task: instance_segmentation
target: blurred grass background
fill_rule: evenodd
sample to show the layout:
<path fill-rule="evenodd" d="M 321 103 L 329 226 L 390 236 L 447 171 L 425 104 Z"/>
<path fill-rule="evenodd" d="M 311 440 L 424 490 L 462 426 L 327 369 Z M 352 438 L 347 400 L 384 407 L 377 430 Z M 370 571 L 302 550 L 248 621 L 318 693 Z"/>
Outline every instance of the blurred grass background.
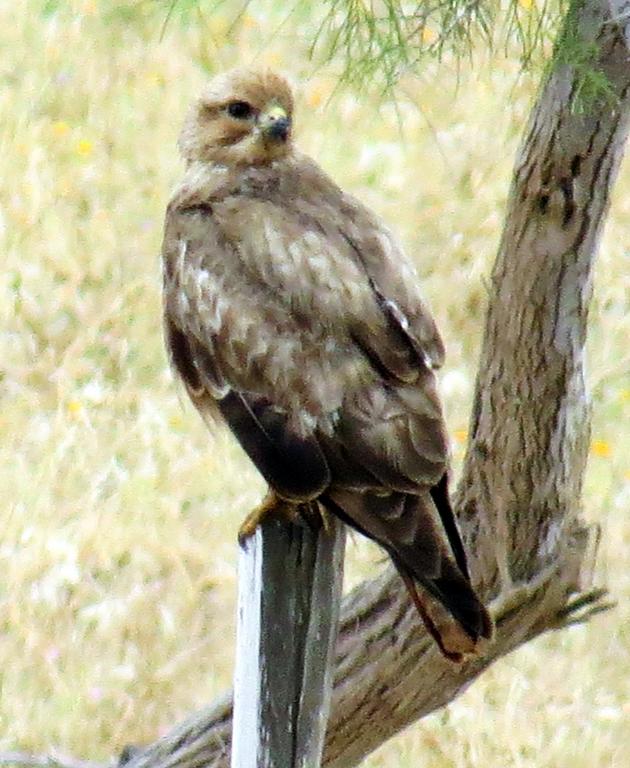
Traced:
<path fill-rule="evenodd" d="M 262 482 L 226 433 L 209 434 L 172 380 L 161 344 L 159 253 L 164 206 L 182 169 L 174 144 L 186 107 L 212 71 L 243 63 L 269 64 L 290 74 L 299 86 L 298 142 L 343 185 L 387 218 L 415 257 L 449 351 L 442 384 L 457 465 L 462 457 L 485 302 L 484 286 L 496 250 L 513 159 L 536 85 L 537 75 L 519 75 L 516 64 L 502 56 L 480 55 L 475 64 L 427 66 L 421 78 L 400 83 L 397 109 L 371 94 L 336 88 L 335 66 L 315 68 L 306 57 L 315 26 L 307 9 L 290 14 L 281 2 L 252 2 L 235 22 L 236 5 L 178 3 L 165 26 L 169 2 L 27 0 L 0 4 L 0 315 L 0 749 L 46 750 L 52 745 L 85 758 L 107 758 L 128 743 L 148 742 L 231 685 L 237 525 L 263 492 Z M 604 528 L 596 580 L 607 583 L 620 605 L 589 624 L 539 639 L 497 664 L 449 708 L 421 722 L 371 756 L 365 766 L 587 768 L 625 765 L 630 748 L 630 578 L 628 570 L 630 479 L 628 411 L 630 405 L 628 296 L 630 179 L 627 163 L 621 173 L 598 264 L 591 321 L 588 370 L 593 396 L 594 424 L 584 514 Z M 348 586 L 371 573 L 382 557 L 356 537 L 348 549 Z"/>

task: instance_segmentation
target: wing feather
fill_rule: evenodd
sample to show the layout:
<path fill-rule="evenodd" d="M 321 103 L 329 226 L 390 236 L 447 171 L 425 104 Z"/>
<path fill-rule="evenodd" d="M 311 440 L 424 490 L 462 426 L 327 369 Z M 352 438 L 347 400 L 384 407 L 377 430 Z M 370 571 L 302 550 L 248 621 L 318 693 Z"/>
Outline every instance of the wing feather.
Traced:
<path fill-rule="evenodd" d="M 287 417 L 275 410 L 271 404 L 261 399 L 241 393 L 231 392 L 217 403 L 221 413 L 234 434 L 262 475 L 282 498 L 302 502 L 314 499 L 321 495 L 330 483 L 330 472 L 325 458 L 315 437 L 305 438 L 295 434 L 289 427 Z"/>
<path fill-rule="evenodd" d="M 419 488 L 428 488 L 439 481 L 445 470 L 448 450 L 447 442 L 442 421 L 422 411 L 411 411 L 399 397 L 400 388 L 384 388 L 378 384 L 370 389 L 363 390 L 347 400 L 339 416 L 335 433 L 336 439 L 344 445 L 354 461 L 380 480 L 384 488 L 400 491 L 417 492 Z M 418 434 L 422 435 L 425 451 L 417 451 Z"/>
<path fill-rule="evenodd" d="M 320 495 L 330 482 L 330 472 L 324 455 L 315 437 L 301 435 L 291 426 L 289 417 L 263 395 L 243 389 L 243 383 L 247 384 L 247 350 L 243 349 L 241 378 L 230 376 L 230 366 L 222 366 L 217 347 L 227 347 L 237 356 L 246 339 L 230 337 L 231 323 L 227 321 L 238 307 L 241 295 L 220 295 L 221 290 L 238 284 L 239 274 L 233 274 L 226 280 L 209 273 L 218 256 L 227 256 L 209 206 L 187 206 L 183 212 L 174 212 L 168 217 L 163 250 L 165 289 L 165 335 L 172 363 L 184 382 L 194 403 L 204 416 L 220 414 L 260 472 L 282 497 L 298 501 L 308 501 Z M 265 373 L 264 367 L 252 376 L 253 383 Z"/>
<path fill-rule="evenodd" d="M 367 209 L 358 201 L 349 195 L 344 195 L 342 208 L 344 225 L 343 235 L 364 270 L 371 288 L 383 313 L 411 347 L 421 362 L 431 368 L 438 368 L 444 363 L 444 346 L 430 311 L 419 291 L 419 281 L 417 273 L 390 231 Z"/>

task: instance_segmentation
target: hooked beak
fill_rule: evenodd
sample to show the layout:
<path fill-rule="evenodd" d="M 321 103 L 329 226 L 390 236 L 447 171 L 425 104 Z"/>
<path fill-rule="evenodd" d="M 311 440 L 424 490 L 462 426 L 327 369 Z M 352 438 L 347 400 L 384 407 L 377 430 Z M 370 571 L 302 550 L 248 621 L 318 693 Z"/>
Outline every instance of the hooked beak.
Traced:
<path fill-rule="evenodd" d="M 266 139 L 275 142 L 286 142 L 290 134 L 291 128 L 291 120 L 284 109 L 278 105 L 274 105 L 260 115 L 259 124 L 261 132 Z"/>

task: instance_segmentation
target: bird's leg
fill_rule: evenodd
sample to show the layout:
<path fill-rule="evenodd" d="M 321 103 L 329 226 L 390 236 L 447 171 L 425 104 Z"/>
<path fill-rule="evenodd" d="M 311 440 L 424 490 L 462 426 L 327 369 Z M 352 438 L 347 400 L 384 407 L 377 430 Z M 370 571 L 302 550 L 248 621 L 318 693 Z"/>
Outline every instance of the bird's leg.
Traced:
<path fill-rule="evenodd" d="M 244 546 L 246 540 L 254 534 L 256 529 L 265 519 L 273 517 L 293 523 L 299 518 L 298 506 L 281 498 L 270 488 L 262 502 L 247 516 L 239 528 L 238 539 L 240 545 Z"/>

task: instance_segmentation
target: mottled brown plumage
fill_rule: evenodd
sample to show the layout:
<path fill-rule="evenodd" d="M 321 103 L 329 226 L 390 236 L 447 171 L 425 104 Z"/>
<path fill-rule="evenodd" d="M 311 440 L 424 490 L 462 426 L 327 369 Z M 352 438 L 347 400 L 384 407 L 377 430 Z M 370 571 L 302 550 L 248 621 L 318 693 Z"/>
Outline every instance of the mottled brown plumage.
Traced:
<path fill-rule="evenodd" d="M 449 658 L 459 660 L 492 632 L 490 618 L 469 584 L 465 555 L 449 503 L 446 475 L 448 456 L 447 438 L 433 370 L 443 362 L 443 345 L 433 320 L 419 294 L 417 276 L 390 232 L 374 214 L 341 190 L 314 162 L 294 149 L 291 135 L 293 102 L 287 82 L 274 73 L 237 70 L 216 77 L 190 110 L 179 143 L 188 168 L 167 209 L 163 250 L 166 340 L 172 360 L 197 408 L 206 419 L 223 418 L 278 497 L 291 505 L 316 501 L 385 548 L 399 570 L 429 631 Z"/>

